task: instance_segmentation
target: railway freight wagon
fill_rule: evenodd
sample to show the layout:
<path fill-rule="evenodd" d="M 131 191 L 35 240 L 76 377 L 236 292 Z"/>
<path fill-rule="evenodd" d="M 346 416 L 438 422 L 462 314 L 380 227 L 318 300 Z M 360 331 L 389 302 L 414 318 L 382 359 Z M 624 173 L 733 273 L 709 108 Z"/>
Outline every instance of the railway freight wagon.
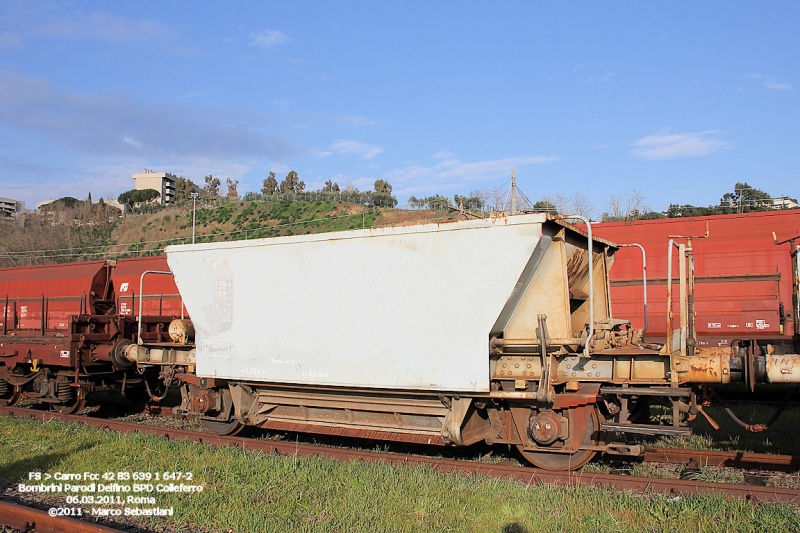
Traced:
<path fill-rule="evenodd" d="M 169 326 L 173 319 L 181 316 L 181 300 L 171 276 L 160 275 L 158 283 L 152 285 L 147 277 L 145 295 L 137 294 L 144 271 L 168 271 L 165 257 L 112 261 L 97 261 L 0 269 L 0 405 L 14 405 L 24 397 L 47 404 L 59 412 L 75 412 L 83 406 L 87 394 L 93 390 L 114 388 L 123 391 L 145 391 L 148 373 L 139 373 L 130 361 L 122 357 L 122 349 L 140 339 L 152 343 L 169 341 Z M 143 303 L 146 314 L 140 324 L 132 309 Z M 154 384 L 165 381 L 149 377 Z"/>
<path fill-rule="evenodd" d="M 646 250 L 648 316 L 646 339 L 663 343 L 666 333 L 666 285 L 668 242 L 671 237 L 694 236 L 691 242 L 695 264 L 694 289 L 695 326 L 698 345 L 704 346 L 728 346 L 732 343 L 759 345 L 763 351 L 769 345 L 792 345 L 795 352 L 800 349 L 798 295 L 798 261 L 797 246 L 800 242 L 790 239 L 800 236 L 800 209 L 728 215 L 594 224 L 596 234 L 618 242 L 639 243 Z M 612 301 L 615 314 L 629 318 L 635 328 L 644 328 L 642 255 L 639 249 L 629 246 L 618 251 L 610 280 Z"/>
<path fill-rule="evenodd" d="M 479 442 L 516 446 L 529 462 L 548 469 L 579 468 L 598 453 L 638 456 L 644 448 L 619 441 L 626 434 L 689 434 L 684 422 L 702 412 L 696 397 L 702 384 L 738 381 L 800 382 L 800 360 L 792 353 L 746 354 L 733 347 L 707 349 L 696 345 L 687 322 L 688 297 L 683 279 L 671 341 L 662 346 L 645 344 L 629 322 L 611 317 L 609 273 L 617 246 L 546 215 L 522 215 L 436 224 L 167 247 L 168 260 L 196 331 L 171 345 L 141 342 L 126 347 L 124 357 L 139 367 L 169 367 L 181 384 L 182 403 L 176 411 L 198 417 L 203 425 L 220 434 L 234 434 L 248 424 L 265 428 L 429 444 L 465 446 Z M 666 426 L 649 418 L 651 402 L 670 408 L 673 422 Z M 692 263 L 686 245 L 678 245 L 677 271 L 685 274 Z"/>
<path fill-rule="evenodd" d="M 116 300 L 117 312 L 122 315 L 153 317 L 162 316 L 186 316 L 182 299 L 175 284 L 165 256 L 151 256 L 153 257 L 128 258 L 117 261 L 113 271 L 112 281 Z M 142 308 L 141 314 L 139 310 L 140 304 Z"/>

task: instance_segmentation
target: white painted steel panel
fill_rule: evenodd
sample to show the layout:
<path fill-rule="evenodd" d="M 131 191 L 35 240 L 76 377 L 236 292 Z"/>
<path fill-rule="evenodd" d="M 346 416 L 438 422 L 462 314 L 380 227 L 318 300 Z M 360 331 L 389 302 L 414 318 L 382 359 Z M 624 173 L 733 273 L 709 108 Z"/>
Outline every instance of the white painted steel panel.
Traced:
<path fill-rule="evenodd" d="M 542 234 L 543 214 L 512 217 L 207 244 L 168 246 L 167 258 L 196 330 L 197 372 L 200 376 L 270 382 L 387 388 L 486 391 L 489 385 L 488 341 L 490 331 L 519 278 Z"/>

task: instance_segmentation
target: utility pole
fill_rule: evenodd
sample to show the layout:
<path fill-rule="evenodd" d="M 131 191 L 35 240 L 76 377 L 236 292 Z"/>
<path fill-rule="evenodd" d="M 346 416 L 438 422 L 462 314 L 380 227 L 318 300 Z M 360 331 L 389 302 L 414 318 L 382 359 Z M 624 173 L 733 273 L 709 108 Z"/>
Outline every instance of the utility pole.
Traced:
<path fill-rule="evenodd" d="M 512 169 L 511 182 L 511 200 L 510 215 L 517 215 L 517 195 L 516 184 L 515 169 Z"/>
<path fill-rule="evenodd" d="M 744 190 L 743 188 L 741 189 L 734 189 L 735 193 L 738 191 L 738 199 L 737 212 L 739 213 L 743 213 L 743 203 L 744 199 L 743 196 Z"/>
<path fill-rule="evenodd" d="M 200 195 L 195 192 L 189 194 L 189 198 L 193 199 L 193 212 L 192 235 L 192 244 L 195 244 L 195 238 L 196 216 L 196 201 Z"/>

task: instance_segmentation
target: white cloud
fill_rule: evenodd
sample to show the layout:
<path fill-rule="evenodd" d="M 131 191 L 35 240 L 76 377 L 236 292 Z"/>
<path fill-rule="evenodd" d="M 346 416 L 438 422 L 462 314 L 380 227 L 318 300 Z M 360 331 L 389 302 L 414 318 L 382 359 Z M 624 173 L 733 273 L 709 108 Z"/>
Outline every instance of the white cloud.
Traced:
<path fill-rule="evenodd" d="M 276 176 L 285 176 L 291 170 L 290 166 L 279 164 L 275 164 L 273 163 L 270 167 L 268 171 L 275 172 Z"/>
<path fill-rule="evenodd" d="M 316 180 L 306 180 L 307 185 L 312 188 L 328 179 L 338 183 L 343 189 L 348 183 L 361 190 L 371 189 L 376 179 L 388 180 L 394 187 L 393 192 L 401 200 L 411 194 L 418 195 L 463 193 L 475 188 L 489 186 L 498 179 L 509 180 L 512 168 L 517 169 L 517 177 L 523 177 L 527 166 L 556 161 L 557 157 L 533 156 L 512 157 L 501 159 L 470 162 L 464 162 L 448 151 L 442 151 L 430 157 L 435 160 L 431 165 L 414 165 L 381 173 L 375 169 L 363 168 L 356 173 L 342 172 L 329 176 L 316 176 Z"/>
<path fill-rule="evenodd" d="M 655 160 L 706 155 L 730 147 L 729 143 L 715 139 L 713 136 L 719 133 L 719 130 L 709 130 L 700 132 L 685 134 L 670 134 L 664 133 L 647 136 L 633 143 L 632 154 L 643 159 Z"/>
<path fill-rule="evenodd" d="M 14 34 L 8 33 L 0 34 L 0 48 L 19 46 L 25 38 L 59 39 L 63 40 L 80 41 L 92 40 L 106 42 L 158 42 L 172 39 L 173 33 L 165 23 L 157 20 L 128 18 L 123 16 L 107 13 L 82 11 L 73 4 L 36 1 L 26 2 L 10 2 L 0 3 L 0 20 L 6 28 L 13 28 Z"/>
<path fill-rule="evenodd" d="M 61 196 L 67 195 L 74 196 L 78 193 L 85 194 L 91 191 L 95 198 L 98 194 L 115 198 L 122 192 L 133 188 L 134 184 L 131 174 L 145 168 L 168 172 L 191 179 L 196 184 L 202 186 L 204 176 L 210 174 L 220 178 L 224 184 L 227 177 L 240 181 L 257 163 L 253 160 L 228 161 L 206 157 L 154 158 L 147 156 L 142 157 L 125 157 L 117 159 L 90 159 L 79 162 L 78 168 L 69 170 L 75 177 L 70 177 L 63 188 L 64 192 Z M 81 186 L 75 186 L 75 182 L 79 182 Z"/>
<path fill-rule="evenodd" d="M 0 69 L 0 120 L 16 130 L 35 133 L 50 142 L 85 155 L 98 157 L 115 156 L 139 156 L 141 147 L 152 157 L 210 157 L 230 160 L 239 157 L 266 157 L 274 159 L 306 151 L 277 136 L 263 131 L 267 118 L 233 109 L 201 110 L 173 103 L 152 105 L 133 101 L 124 95 L 76 93 L 56 88 L 47 80 L 29 77 Z"/>
<path fill-rule="evenodd" d="M 765 87 L 770 89 L 781 90 L 789 90 L 793 89 L 793 84 L 789 82 L 777 82 L 770 80 L 764 83 Z"/>
<path fill-rule="evenodd" d="M 140 19 L 136 20 L 105 13 L 74 13 L 69 15 L 49 18 L 33 26 L 30 30 L 30 34 L 39 37 L 79 40 L 91 39 L 95 40 L 115 42 L 136 41 L 140 42 L 151 41 L 161 41 L 170 38 L 171 33 L 166 25 L 159 21 Z"/>
<path fill-rule="evenodd" d="M 600 77 L 599 81 L 603 82 L 607 82 L 611 80 L 611 79 L 615 77 L 615 73 L 610 71 L 608 71 L 601 77 Z"/>
<path fill-rule="evenodd" d="M 0 156 L 0 190 L 20 181 L 24 186 L 15 188 L 14 196 L 27 202 L 42 200 L 41 194 L 76 196 L 77 192 L 69 193 L 66 188 L 85 194 L 91 190 L 94 196 L 119 193 L 132 187 L 131 172 L 146 167 L 182 174 L 194 180 L 211 173 L 239 179 L 252 169 L 309 151 L 268 131 L 270 118 L 236 109 L 200 109 L 173 102 L 153 105 L 136 101 L 125 95 L 76 93 L 55 87 L 47 80 L 25 76 L 0 68 L 0 132 L 8 138 L 36 140 L 14 145 L 15 160 Z M 56 160 L 68 160 L 67 168 L 53 168 L 30 161 L 48 162 L 49 154 L 58 153 Z M 47 145 L 47 153 L 39 152 L 35 145 Z"/>
<path fill-rule="evenodd" d="M 342 126 L 368 126 L 380 124 L 379 120 L 364 116 L 358 115 L 338 115 L 333 118 L 334 122 Z"/>
<path fill-rule="evenodd" d="M 775 78 L 768 76 L 760 74 L 745 74 L 744 77 L 750 79 L 762 82 L 763 86 L 769 89 L 776 90 L 793 90 L 793 84 L 789 82 L 778 82 Z"/>
<path fill-rule="evenodd" d="M 436 154 L 433 158 L 440 160 L 432 166 L 416 165 L 402 169 L 397 169 L 389 172 L 383 177 L 392 183 L 398 183 L 398 194 L 408 194 L 422 191 L 441 190 L 450 187 L 463 187 L 465 182 L 488 181 L 510 176 L 512 168 L 521 169 L 529 165 L 541 164 L 555 161 L 559 158 L 546 156 L 526 156 L 471 162 L 463 162 L 450 152 L 444 151 Z"/>
<path fill-rule="evenodd" d="M 365 159 L 371 159 L 385 150 L 381 147 L 368 144 L 359 141 L 349 140 L 335 140 L 329 149 L 340 154 L 353 154 L 361 157 Z"/>
<path fill-rule="evenodd" d="M 265 29 L 256 33 L 251 33 L 251 40 L 250 45 L 259 47 L 266 50 L 283 44 L 292 40 L 284 33 L 280 31 L 271 29 Z"/>

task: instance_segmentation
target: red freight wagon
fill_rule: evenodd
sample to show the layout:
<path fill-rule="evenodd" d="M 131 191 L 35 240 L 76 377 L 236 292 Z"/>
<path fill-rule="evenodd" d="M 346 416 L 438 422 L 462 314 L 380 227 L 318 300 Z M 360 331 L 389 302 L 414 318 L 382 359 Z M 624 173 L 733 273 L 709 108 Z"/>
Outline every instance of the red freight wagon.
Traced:
<path fill-rule="evenodd" d="M 160 343 L 169 341 L 169 326 L 173 318 L 181 315 L 182 303 L 171 274 L 152 274 L 145 277 L 144 316 L 141 324 L 129 313 L 117 313 L 117 302 L 125 302 L 130 310 L 139 311 L 132 306 L 139 303 L 139 281 L 142 273 L 149 270 L 168 271 L 165 257 L 122 260 L 118 263 L 102 261 L 0 269 L 0 305 L 2 309 L 0 328 L 0 405 L 13 405 L 25 398 L 44 403 L 61 412 L 75 412 L 81 408 L 88 393 L 93 390 L 112 388 L 121 391 L 141 392 L 142 382 L 151 380 L 123 356 L 124 348 L 140 338 L 148 342 Z M 127 291 L 130 301 L 115 293 L 115 285 Z"/>
<path fill-rule="evenodd" d="M 777 246 L 772 238 L 774 231 L 780 241 L 800 235 L 800 209 L 780 211 L 594 224 L 592 229 L 597 235 L 619 243 L 639 243 L 645 248 L 647 256 L 648 298 L 649 321 L 646 338 L 652 341 L 664 341 L 666 326 L 666 285 L 668 240 L 674 236 L 704 236 L 708 225 L 708 238 L 692 238 L 693 255 L 695 259 L 695 321 L 699 345 L 727 345 L 737 339 L 792 343 L 792 337 L 798 333 L 797 287 L 798 259 L 793 242 Z M 615 316 L 632 320 L 634 328 L 643 328 L 642 258 L 640 250 L 634 247 L 620 249 L 615 255 L 615 261 L 610 273 L 611 295 Z M 678 317 L 677 286 L 678 272 L 673 270 L 674 316 Z M 675 238 L 676 243 L 687 243 L 686 238 Z M 678 251 L 673 248 L 675 266 Z"/>
<path fill-rule="evenodd" d="M 105 313 L 113 303 L 110 299 L 110 269 L 105 261 L 92 261 L 92 262 L 8 268 L 0 269 L 0 304 L 3 312 L 0 316 L 0 325 L 4 332 L 15 329 L 26 330 L 64 330 L 69 328 L 69 319 L 71 315 Z"/>
<path fill-rule="evenodd" d="M 182 316 L 182 300 L 172 275 L 152 273 L 145 275 L 142 286 L 143 294 L 139 294 L 141 276 L 146 271 L 169 272 L 166 256 L 149 257 L 121 259 L 116 264 L 112 277 L 113 285 L 117 300 L 117 308 L 120 315 L 128 315 L 137 316 L 139 312 L 139 303 L 142 298 L 142 316 L 171 316 L 178 317 Z"/>

